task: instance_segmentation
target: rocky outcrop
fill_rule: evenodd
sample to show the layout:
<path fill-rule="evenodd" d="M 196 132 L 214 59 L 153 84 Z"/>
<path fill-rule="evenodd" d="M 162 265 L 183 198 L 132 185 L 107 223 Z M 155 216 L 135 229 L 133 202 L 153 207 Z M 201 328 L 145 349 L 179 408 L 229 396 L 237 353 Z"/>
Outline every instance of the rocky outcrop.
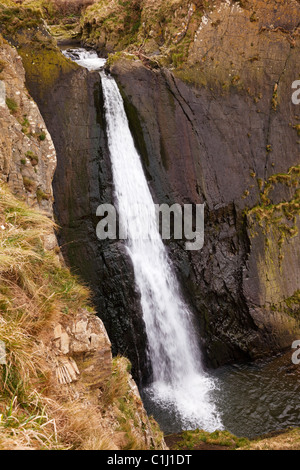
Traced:
<path fill-rule="evenodd" d="M 53 333 L 53 337 L 50 344 L 55 356 L 56 376 L 59 383 L 64 384 L 75 382 L 81 379 L 86 386 L 93 388 L 100 388 L 108 379 L 112 372 L 112 363 L 111 344 L 103 324 L 99 318 L 83 309 L 78 314 L 76 318 L 63 318 L 54 328 Z"/>
<path fill-rule="evenodd" d="M 109 437 L 109 449 L 121 450 L 129 445 L 129 439 L 133 440 L 133 444 L 138 449 L 167 449 L 163 437 L 154 421 L 147 416 L 137 387 L 130 373 L 130 364 L 126 358 L 112 359 L 111 344 L 104 326 L 100 319 L 85 309 L 81 309 L 75 317 L 62 316 L 57 323 L 53 322 L 50 335 L 46 330 L 42 334 L 39 354 L 47 358 L 47 363 L 52 373 L 57 388 L 63 396 L 68 396 L 70 400 L 82 403 L 88 402 L 95 408 L 97 422 Z"/>
<path fill-rule="evenodd" d="M 25 71 L 22 64 L 22 60 L 17 51 L 9 46 L 0 35 L 0 77 L 2 101 L 0 105 L 0 168 L 1 180 L 8 183 L 12 191 L 25 199 L 30 206 L 37 206 L 52 215 L 53 194 L 52 187 L 52 181 L 56 165 L 56 152 L 50 135 L 44 121 L 36 104 L 28 94 L 25 84 Z"/>
<path fill-rule="evenodd" d="M 116 0 L 109 1 L 111 2 L 101 1 L 97 2 L 86 10 L 82 16 L 81 23 L 82 33 L 81 38 L 84 44 L 96 48 L 103 55 L 118 50 L 120 51 L 135 41 L 140 24 L 141 18 L 141 4 L 140 0 L 134 0 L 130 2 L 120 2 Z"/>
<path fill-rule="evenodd" d="M 203 2 L 199 0 L 192 2 L 188 0 L 175 0 L 171 1 L 159 0 L 135 0 L 129 3 L 115 0 L 107 1 L 99 0 L 84 12 L 81 19 L 82 37 L 84 44 L 94 47 L 102 54 L 106 54 L 126 49 L 131 51 L 142 50 L 147 54 L 154 56 L 163 56 L 168 63 L 172 62 L 172 55 L 182 53 L 180 44 L 190 37 L 190 31 L 194 31 L 205 8 L 210 8 L 215 2 Z"/>

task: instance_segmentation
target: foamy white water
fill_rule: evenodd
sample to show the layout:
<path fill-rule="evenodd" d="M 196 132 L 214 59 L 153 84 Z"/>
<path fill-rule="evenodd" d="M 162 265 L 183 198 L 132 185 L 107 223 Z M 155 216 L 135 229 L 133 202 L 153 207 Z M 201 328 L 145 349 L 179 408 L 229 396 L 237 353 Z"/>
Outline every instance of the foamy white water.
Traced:
<path fill-rule="evenodd" d="M 87 50 L 82 48 L 76 49 L 69 49 L 62 52 L 68 58 L 75 62 L 79 65 L 91 71 L 95 71 L 99 70 L 104 67 L 107 59 L 99 58 L 96 52 Z"/>
<path fill-rule="evenodd" d="M 140 157 L 135 147 L 130 130 L 121 95 L 114 79 L 101 72 L 106 115 L 108 140 L 111 158 L 116 200 L 121 224 L 128 235 L 126 243 L 127 249 L 133 263 L 136 284 L 141 294 L 141 301 L 148 342 L 148 352 L 153 371 L 153 382 L 146 390 L 147 395 L 162 407 L 171 409 L 179 417 L 183 428 L 190 429 L 198 427 L 210 431 L 222 428 L 222 422 L 209 396 L 217 384 L 203 371 L 201 356 L 192 320 L 192 316 L 180 293 L 180 289 L 165 247 L 160 237 L 154 204 L 142 166 Z M 97 59 L 90 52 L 77 50 L 78 60 L 75 61 L 93 71 L 103 67 L 103 59 L 99 59 L 97 68 Z"/>

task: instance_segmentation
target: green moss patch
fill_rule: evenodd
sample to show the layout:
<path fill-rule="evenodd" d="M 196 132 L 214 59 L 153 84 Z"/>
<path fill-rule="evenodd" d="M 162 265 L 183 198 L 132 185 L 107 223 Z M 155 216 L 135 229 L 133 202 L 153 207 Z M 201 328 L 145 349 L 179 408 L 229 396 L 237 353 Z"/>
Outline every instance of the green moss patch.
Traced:
<path fill-rule="evenodd" d="M 15 100 L 14 100 L 10 98 L 6 98 L 6 104 L 11 113 L 12 114 L 16 114 L 18 110 L 18 105 Z"/>
<path fill-rule="evenodd" d="M 300 213 L 300 165 L 290 167 L 287 173 L 280 173 L 272 175 L 267 181 L 263 182 L 261 179 L 258 184 L 261 189 L 260 196 L 260 202 L 254 207 L 246 212 L 250 229 L 255 236 L 255 224 L 262 228 L 267 238 L 270 231 L 276 229 L 278 236 L 278 245 L 280 250 L 286 239 L 294 237 L 298 235 L 297 218 Z M 275 195 L 280 186 L 288 188 L 291 195 L 290 199 L 282 201 L 276 204 L 272 202 L 273 196 L 272 191 Z"/>
<path fill-rule="evenodd" d="M 249 440 L 245 438 L 239 438 L 227 431 L 220 431 L 216 430 L 215 432 L 211 433 L 199 429 L 194 431 L 186 431 L 178 436 L 178 442 L 176 442 L 172 448 L 174 450 L 181 450 L 186 449 L 191 450 L 196 449 L 203 443 L 208 445 L 215 446 L 221 446 L 233 450 L 244 447 L 249 444 Z"/>

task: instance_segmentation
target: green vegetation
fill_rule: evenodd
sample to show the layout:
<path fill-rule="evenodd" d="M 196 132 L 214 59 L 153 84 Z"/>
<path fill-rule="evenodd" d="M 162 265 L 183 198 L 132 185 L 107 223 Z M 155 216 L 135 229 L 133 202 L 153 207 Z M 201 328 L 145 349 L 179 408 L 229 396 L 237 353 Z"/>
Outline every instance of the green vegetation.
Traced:
<path fill-rule="evenodd" d="M 300 290 L 297 290 L 293 295 L 288 298 L 282 300 L 280 303 L 271 305 L 271 310 L 280 312 L 285 313 L 299 321 L 300 317 Z"/>
<path fill-rule="evenodd" d="M 127 60 L 131 60 L 134 61 L 138 60 L 136 55 L 124 52 L 118 52 L 110 54 L 109 53 L 108 58 L 106 64 L 106 68 L 109 69 L 116 63 L 123 58 Z"/>
<path fill-rule="evenodd" d="M 13 1 L 7 0 L 0 0 L 0 33 L 6 36 L 13 38 L 20 29 L 27 28 L 35 28 L 40 25 L 42 25 L 42 18 L 40 13 L 37 9 L 33 9 L 28 7 L 24 8 L 15 4 Z"/>
<path fill-rule="evenodd" d="M 31 192 L 33 191 L 35 186 L 35 182 L 29 178 L 25 176 L 23 176 L 23 183 L 26 190 L 26 191 Z"/>
<path fill-rule="evenodd" d="M 30 133 L 30 124 L 28 120 L 26 114 L 23 118 L 23 120 L 21 122 L 22 128 L 22 132 L 27 135 Z"/>
<path fill-rule="evenodd" d="M 300 164 L 289 169 L 287 173 L 281 173 L 272 175 L 266 182 L 259 180 L 258 183 L 260 190 L 260 203 L 251 209 L 246 211 L 250 228 L 254 228 L 256 223 L 262 228 L 265 235 L 267 236 L 271 229 L 276 229 L 278 233 L 278 245 L 280 249 L 287 238 L 295 237 L 298 233 L 297 222 L 297 217 L 300 213 Z M 272 192 L 276 187 L 280 186 L 288 188 L 291 194 L 291 198 L 276 204 L 272 203 Z"/>
<path fill-rule="evenodd" d="M 74 23 L 78 23 L 83 9 L 92 4 L 93 0 L 64 1 L 66 0 L 25 0 L 20 6 L 10 0 L 0 0 L 0 31 L 6 36 L 12 36 L 24 28 L 30 28 L 34 29 L 42 24 L 44 18 L 50 26 L 60 24 L 70 28 Z"/>
<path fill-rule="evenodd" d="M 70 73 L 72 70 L 76 70 L 79 67 L 64 57 L 57 48 L 50 43 L 47 43 L 43 46 L 35 45 L 33 48 L 30 43 L 25 43 L 20 46 L 19 52 L 22 57 L 24 66 L 27 72 L 28 80 L 33 80 L 41 94 L 46 93 L 50 86 L 52 86 L 58 79 L 61 75 Z M 44 132 L 39 135 L 39 140 L 43 140 L 47 137 Z"/>
<path fill-rule="evenodd" d="M 81 20 L 81 24 L 83 28 L 83 39 L 89 41 L 102 41 L 102 38 L 106 36 L 115 51 L 119 51 L 136 42 L 138 38 L 138 34 L 141 24 L 141 5 L 139 0 L 128 1 L 112 0 L 109 4 L 101 0 L 88 7 Z M 90 24 L 95 24 L 95 27 L 91 27 Z"/>
<path fill-rule="evenodd" d="M 117 431 L 125 435 L 125 439 L 121 446 L 121 450 L 147 450 L 146 444 L 141 442 L 140 438 L 134 430 L 139 427 L 139 423 L 141 416 L 137 411 L 137 398 L 130 382 L 128 373 L 131 367 L 130 363 L 127 358 L 117 357 L 113 361 L 112 375 L 102 392 L 101 401 L 102 412 L 111 411 L 113 408 L 119 424 Z M 146 414 L 144 416 L 144 427 L 147 420 L 150 425 L 152 432 L 155 437 L 156 445 L 160 446 L 163 439 L 163 434 L 154 420 L 148 418 Z"/>
<path fill-rule="evenodd" d="M 6 98 L 6 104 L 11 113 L 12 114 L 16 114 L 18 110 L 18 105 L 15 100 L 14 100 L 10 98 Z"/>
<path fill-rule="evenodd" d="M 34 166 L 38 164 L 39 160 L 38 156 L 33 153 L 32 151 L 28 151 L 27 153 L 26 151 L 26 157 L 30 160 L 32 165 Z"/>
<path fill-rule="evenodd" d="M 22 6 L 18 6 L 10 0 L 0 0 L 0 33 L 16 47 L 23 60 L 28 82 L 34 81 L 41 94 L 51 86 L 60 76 L 78 68 L 76 64 L 65 58 L 57 47 L 55 41 L 46 31 L 43 27 L 43 17 L 45 17 L 46 11 L 50 12 L 53 2 L 47 2 L 43 0 L 29 1 L 24 2 Z M 23 132 L 27 135 L 30 131 L 30 125 L 25 115 L 21 123 Z M 8 105 L 13 113 L 16 113 L 13 102 Z M 40 133 L 40 140 L 46 139 L 45 133 Z M 64 2 L 61 2 L 63 7 Z"/>
<path fill-rule="evenodd" d="M 201 430 L 191 431 L 187 431 L 178 436 L 178 441 L 172 446 L 172 450 L 196 450 L 204 445 L 211 446 L 213 451 L 213 446 L 220 446 L 230 450 L 300 450 L 300 428 L 295 428 L 293 429 L 289 429 L 284 432 L 273 433 L 269 435 L 256 438 L 252 440 L 244 438 L 239 438 L 226 431 L 217 431 L 210 433 Z"/>
<path fill-rule="evenodd" d="M 210 433 L 199 429 L 194 431 L 186 431 L 181 434 L 179 440 L 174 446 L 173 450 L 179 450 L 188 449 L 190 450 L 195 449 L 201 444 L 205 443 L 205 444 L 228 447 L 232 450 L 244 447 L 244 446 L 249 445 L 250 441 L 245 438 L 239 438 L 227 431 L 217 431 Z"/>
<path fill-rule="evenodd" d="M 38 137 L 40 141 L 44 141 L 46 139 L 46 135 L 45 132 L 42 132 L 42 133 L 38 135 Z"/>
<path fill-rule="evenodd" d="M 38 203 L 40 203 L 44 200 L 49 200 L 50 197 L 40 188 L 39 187 L 36 191 L 36 195 L 37 197 Z"/>

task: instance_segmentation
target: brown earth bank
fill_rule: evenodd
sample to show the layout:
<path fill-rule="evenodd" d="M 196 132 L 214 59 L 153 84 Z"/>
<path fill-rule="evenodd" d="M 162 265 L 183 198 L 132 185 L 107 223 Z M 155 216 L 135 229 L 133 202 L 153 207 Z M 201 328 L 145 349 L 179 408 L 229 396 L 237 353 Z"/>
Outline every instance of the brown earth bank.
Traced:
<path fill-rule="evenodd" d="M 181 451 L 182 450 L 213 450 L 211 451 L 218 450 L 230 450 L 229 447 L 224 446 L 220 446 L 212 444 L 206 444 L 205 442 L 201 442 L 197 444 L 193 445 L 192 449 L 186 446 L 184 447 L 182 434 L 172 434 L 174 435 L 169 435 L 165 436 L 165 439 L 166 443 L 170 450 L 179 450 L 179 446 Z"/>

